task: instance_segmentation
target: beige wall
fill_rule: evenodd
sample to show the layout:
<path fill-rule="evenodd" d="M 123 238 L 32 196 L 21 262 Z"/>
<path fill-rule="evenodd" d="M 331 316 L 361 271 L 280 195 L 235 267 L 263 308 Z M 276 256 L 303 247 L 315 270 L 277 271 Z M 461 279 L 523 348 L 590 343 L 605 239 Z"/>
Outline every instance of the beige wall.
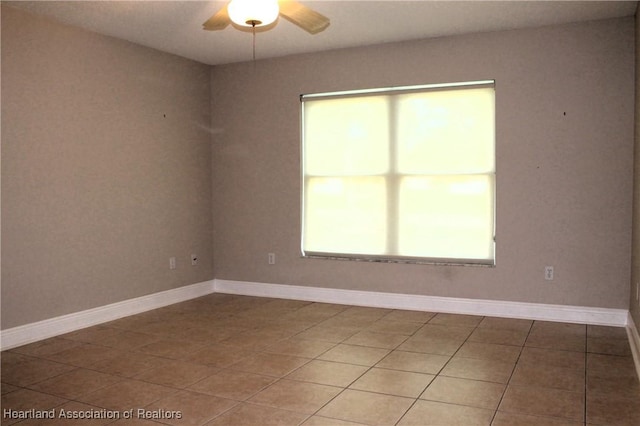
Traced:
<path fill-rule="evenodd" d="M 640 291 L 640 11 L 637 11 L 635 18 L 635 52 L 636 56 L 635 69 L 635 145 L 634 168 L 634 177 L 633 234 L 632 263 L 630 301 L 629 309 L 637 329 L 640 330 L 640 301 L 638 298 Z"/>
<path fill-rule="evenodd" d="M 213 183 L 214 192 L 214 251 L 216 278 L 333 288 L 628 309 L 629 303 L 631 246 L 634 80 L 634 20 L 627 18 L 563 26 L 452 37 L 312 54 L 212 68 Z M 497 102 L 497 266 L 493 268 L 387 264 L 305 259 L 300 258 L 299 95 L 304 93 L 387 86 L 461 81 L 495 78 Z M 543 280 L 544 265 L 555 266 L 555 281 Z M 267 265 L 267 252 L 276 252 L 276 265 Z"/>
<path fill-rule="evenodd" d="M 328 52 L 210 68 L 200 64 L 124 42 L 68 27 L 2 5 L 2 330 L 7 328 L 214 278 L 429 295 L 605 307 L 627 309 L 639 269 L 636 255 L 631 278 L 631 236 L 633 179 L 634 23 L 632 18 L 527 30 L 453 37 Z M 300 259 L 299 94 L 358 88 L 495 78 L 497 90 L 497 155 L 498 159 L 497 266 L 493 268 L 384 264 Z M 543 280 L 543 266 L 554 265 L 557 279 L 549 283 Z M 194 268 L 187 264 L 192 251 L 200 256 L 200 265 Z M 168 257 L 178 258 L 178 270 L 168 270 Z M 267 265 L 267 252 L 276 252 L 277 265 Z M 636 321 L 640 315 L 632 301 Z"/>
<path fill-rule="evenodd" d="M 2 4 L 2 325 L 3 329 L 199 282 L 213 278 L 211 223 L 211 175 L 209 67 L 194 62 L 36 17 Z M 190 253 L 200 255 L 200 265 L 190 266 Z M 169 271 L 168 258 L 177 257 L 178 269 Z"/>

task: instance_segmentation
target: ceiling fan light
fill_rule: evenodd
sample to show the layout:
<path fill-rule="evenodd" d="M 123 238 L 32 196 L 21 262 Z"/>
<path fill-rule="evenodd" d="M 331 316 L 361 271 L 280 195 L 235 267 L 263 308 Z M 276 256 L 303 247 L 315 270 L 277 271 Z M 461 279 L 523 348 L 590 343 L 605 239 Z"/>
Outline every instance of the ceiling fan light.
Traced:
<path fill-rule="evenodd" d="M 269 25 L 277 19 L 279 12 L 278 0 L 231 0 L 228 6 L 228 13 L 231 21 L 238 25 L 248 27 L 256 27 Z"/>

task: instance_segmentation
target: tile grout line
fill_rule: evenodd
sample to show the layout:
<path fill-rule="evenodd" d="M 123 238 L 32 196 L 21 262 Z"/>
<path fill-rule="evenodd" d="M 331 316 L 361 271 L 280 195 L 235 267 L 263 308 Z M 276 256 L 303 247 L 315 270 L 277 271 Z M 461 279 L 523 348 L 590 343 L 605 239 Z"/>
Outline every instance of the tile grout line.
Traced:
<path fill-rule="evenodd" d="M 523 352 L 528 338 L 532 331 L 535 321 L 532 321 L 526 336 L 521 346 L 515 363 L 509 378 L 505 384 L 505 388 L 497 405 L 493 416 L 491 420 L 491 425 L 494 421 L 499 411 L 499 408 L 503 401 L 508 389 L 510 385 L 510 382 L 514 374 L 520 360 L 522 353 Z"/>
<path fill-rule="evenodd" d="M 306 363 L 292 370 L 281 377 L 267 376 L 275 379 L 273 382 L 266 385 L 250 395 L 245 399 L 237 402 L 236 406 L 232 407 L 228 410 L 225 413 L 237 406 L 243 404 L 253 404 L 259 406 L 263 406 L 263 405 L 249 402 L 250 399 L 269 388 L 284 380 L 286 376 L 303 367 L 311 362 L 337 345 L 336 343 L 328 342 L 334 345 L 312 358 L 306 358 L 309 360 Z M 225 367 L 220 369 L 220 371 L 241 371 L 239 370 L 233 370 L 231 367 L 245 359 L 256 354 L 272 354 L 265 351 L 269 346 L 266 347 L 261 347 L 255 350 L 251 350 L 253 354 L 243 358 L 237 362 L 231 364 Z M 305 328 L 284 339 L 280 339 L 279 341 L 290 339 L 338 315 L 341 312 L 337 312 L 329 317 L 324 319 L 318 323 L 316 323 Z M 312 414 L 302 413 L 277 407 L 272 407 L 268 405 L 264 405 L 265 406 L 281 410 L 289 411 L 295 413 L 307 415 L 300 425 L 308 420 L 315 415 L 318 410 Z M 317 302 L 312 302 L 292 311 L 292 313 L 311 305 L 315 304 Z M 221 413 L 218 415 L 213 417 L 210 421 L 215 419 L 225 414 Z M 260 328 L 250 329 L 254 331 L 260 330 Z M 224 343 L 224 341 L 229 339 L 225 339 L 218 343 Z M 302 357 L 294 356 L 297 358 L 305 358 L 307 357 Z M 199 380 L 201 381 L 207 380 L 205 379 Z M 247 373 L 250 374 L 257 374 L 255 373 Z"/>
<path fill-rule="evenodd" d="M 583 409 L 583 424 L 586 425 L 587 423 L 587 364 L 588 352 L 589 344 L 588 346 L 589 334 L 589 325 L 585 324 L 584 341 L 584 385 L 583 389 L 584 395 L 583 400 L 584 404 Z"/>
<path fill-rule="evenodd" d="M 373 365 L 368 367 L 365 371 L 347 385 L 341 391 L 328 401 L 314 413 L 311 417 L 317 415 L 323 408 L 327 407 L 330 403 L 336 399 L 346 391 L 352 385 L 361 378 L 374 368 L 379 363 L 389 356 L 399 346 L 410 337 L 414 335 L 421 328 L 429 322 L 431 318 L 424 323 L 423 322 L 422 326 L 415 331 L 409 336 L 403 342 L 399 344 L 394 348 L 390 349 L 388 354 L 387 354 Z M 411 405 L 400 418 L 398 421 L 398 423 L 403 416 L 410 410 L 417 400 L 417 397 Z M 353 335 L 345 339 L 340 343 L 334 345 L 333 348 L 327 349 L 323 354 L 334 348 L 343 342 L 354 336 Z M 373 322 L 375 323 L 390 314 L 387 314 Z M 354 335 L 359 333 L 357 331 Z M 392 309 L 390 313 L 394 311 Z M 341 418 L 336 420 L 342 420 Z"/>
<path fill-rule="evenodd" d="M 337 343 L 333 342 L 327 342 L 333 345 L 319 354 L 312 358 L 307 358 L 308 362 L 292 370 L 281 377 L 274 377 L 275 380 L 254 393 L 243 401 L 240 401 L 239 404 L 246 403 L 251 403 L 247 401 L 258 394 L 284 380 L 292 380 L 290 379 L 286 379 L 287 376 L 302 368 L 311 362 L 318 359 L 321 356 L 337 346 L 350 337 L 348 337 Z M 304 423 L 314 416 L 327 405 L 346 390 L 346 386 L 337 394 L 318 409 L 311 414 L 303 413 L 278 407 L 271 407 L 278 409 L 306 415 L 307 416 L 300 424 Z M 328 317 L 319 322 L 309 326 L 284 339 L 280 339 L 280 341 L 293 338 L 308 330 L 325 322 L 335 317 L 348 308 L 349 307 Z M 260 354 L 271 354 L 266 352 L 264 347 L 253 352 Z M 230 368 L 235 364 L 231 364 L 223 369 L 226 370 L 237 371 Z M 293 312 L 297 311 L 307 306 L 315 304 L 317 302 L 311 302 L 311 303 L 295 310 Z M 330 386 L 332 385 L 328 385 L 312 382 L 307 382 L 325 386 Z M 298 358 L 305 358 L 307 357 L 302 357 L 294 356 Z M 340 388 L 340 386 L 332 386 L 332 387 Z M 304 341 L 309 339 L 300 339 Z M 368 370 L 361 374 L 365 374 Z M 357 380 L 356 378 L 351 384 Z M 261 406 L 261 404 L 253 404 Z M 254 330 L 259 330 L 259 328 Z"/>
<path fill-rule="evenodd" d="M 417 403 L 420 399 L 420 397 L 429 387 L 440 375 L 440 374 L 446 367 L 449 363 L 460 350 L 464 344 L 468 341 L 469 338 L 478 327 L 481 322 L 487 317 L 482 315 L 482 319 L 474 326 L 473 330 L 465 339 L 455 351 L 449 356 L 449 360 L 440 368 L 431 381 L 414 401 L 411 405 L 398 420 L 395 424 L 398 425 L 402 420 Z M 438 315 L 436 314 L 427 321 L 423 326 L 423 327 L 430 323 Z M 436 323 L 431 325 L 437 325 Z"/>

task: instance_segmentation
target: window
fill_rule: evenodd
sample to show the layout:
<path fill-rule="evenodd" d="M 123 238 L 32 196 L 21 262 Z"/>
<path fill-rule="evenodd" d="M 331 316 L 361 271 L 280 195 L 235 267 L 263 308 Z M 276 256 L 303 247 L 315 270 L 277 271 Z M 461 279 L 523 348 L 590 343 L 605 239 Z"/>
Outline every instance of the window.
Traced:
<path fill-rule="evenodd" d="M 493 81 L 302 95 L 302 255 L 378 260 L 473 264 L 494 264 L 495 182 L 495 97 Z"/>

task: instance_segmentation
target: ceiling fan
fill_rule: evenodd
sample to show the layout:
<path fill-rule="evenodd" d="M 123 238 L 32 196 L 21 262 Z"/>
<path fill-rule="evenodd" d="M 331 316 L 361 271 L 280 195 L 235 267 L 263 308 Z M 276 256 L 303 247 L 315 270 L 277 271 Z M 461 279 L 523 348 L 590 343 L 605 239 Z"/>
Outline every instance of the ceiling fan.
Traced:
<path fill-rule="evenodd" d="M 267 26 L 275 22 L 279 15 L 311 34 L 316 34 L 326 29 L 330 23 L 330 19 L 294 0 L 232 0 L 205 22 L 202 29 L 210 31 L 224 30 L 231 23 L 245 27 L 250 27 L 254 28 Z"/>

